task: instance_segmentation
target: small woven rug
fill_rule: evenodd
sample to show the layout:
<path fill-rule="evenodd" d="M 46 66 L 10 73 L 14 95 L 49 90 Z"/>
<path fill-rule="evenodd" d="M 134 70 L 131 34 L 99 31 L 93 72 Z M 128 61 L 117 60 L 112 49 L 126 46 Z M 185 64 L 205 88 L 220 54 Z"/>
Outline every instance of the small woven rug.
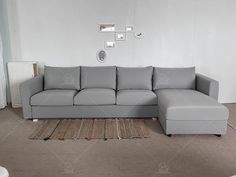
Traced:
<path fill-rule="evenodd" d="M 37 123 L 39 124 L 33 133 L 29 137 L 29 139 L 36 140 L 52 140 L 81 139 L 85 139 L 89 140 L 94 139 L 105 139 L 103 140 L 112 139 L 129 139 L 142 138 L 146 138 L 150 137 L 148 129 L 145 123 L 145 119 L 54 119 L 52 120 L 41 120 Z"/>

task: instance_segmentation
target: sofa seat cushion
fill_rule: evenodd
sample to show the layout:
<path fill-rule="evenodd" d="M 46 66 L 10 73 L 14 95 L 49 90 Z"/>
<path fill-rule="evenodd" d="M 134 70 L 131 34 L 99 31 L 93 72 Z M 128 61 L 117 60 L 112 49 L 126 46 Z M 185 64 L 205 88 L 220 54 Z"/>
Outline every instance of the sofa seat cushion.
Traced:
<path fill-rule="evenodd" d="M 121 90 L 117 92 L 117 102 L 116 100 L 117 105 L 157 105 L 157 97 L 153 91 L 147 90 Z"/>
<path fill-rule="evenodd" d="M 115 91 L 112 89 L 106 89 L 96 88 L 93 88 L 89 89 L 84 89 L 79 92 L 74 98 L 74 104 L 77 105 L 114 105 L 115 103 Z"/>
<path fill-rule="evenodd" d="M 228 109 L 224 106 L 222 105 L 212 98 L 200 92 L 194 90 L 186 89 L 162 89 L 155 91 L 155 92 L 158 98 L 159 115 L 164 117 L 168 120 L 226 120 L 228 117 Z"/>
<path fill-rule="evenodd" d="M 31 105 L 36 106 L 71 106 L 73 105 L 73 101 L 74 95 L 78 92 L 74 90 L 46 90 L 41 92 L 40 92 L 36 94 L 31 97 Z"/>

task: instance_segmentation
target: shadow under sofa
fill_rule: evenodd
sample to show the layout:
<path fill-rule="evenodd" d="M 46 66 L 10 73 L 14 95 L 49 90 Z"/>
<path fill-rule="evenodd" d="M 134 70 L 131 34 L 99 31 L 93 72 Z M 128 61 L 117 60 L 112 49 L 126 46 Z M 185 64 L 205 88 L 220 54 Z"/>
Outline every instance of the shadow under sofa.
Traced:
<path fill-rule="evenodd" d="M 52 118 L 147 118 L 158 117 L 162 127 L 166 134 L 225 134 L 227 129 L 228 109 L 221 104 L 217 102 L 219 86 L 218 82 L 205 76 L 195 73 L 195 68 L 169 68 L 147 67 L 134 68 L 110 66 L 100 67 L 88 67 L 84 66 L 78 67 L 53 67 L 45 66 L 45 73 L 21 84 L 20 91 L 22 100 L 24 119 Z"/>

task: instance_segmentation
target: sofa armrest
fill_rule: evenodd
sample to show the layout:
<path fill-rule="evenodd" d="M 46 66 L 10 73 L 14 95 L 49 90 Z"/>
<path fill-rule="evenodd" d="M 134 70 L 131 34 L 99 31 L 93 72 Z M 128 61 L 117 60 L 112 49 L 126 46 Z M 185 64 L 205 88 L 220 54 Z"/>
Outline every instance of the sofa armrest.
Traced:
<path fill-rule="evenodd" d="M 43 90 L 43 77 L 44 76 L 40 75 L 36 77 L 35 77 L 20 84 L 20 91 L 22 106 L 23 112 L 23 116 L 25 119 L 29 119 L 32 118 L 31 110 L 31 106 L 30 102 L 31 96 L 32 96 L 37 93 Z"/>
<path fill-rule="evenodd" d="M 196 90 L 201 92 L 217 100 L 218 100 L 219 89 L 219 85 L 218 81 L 212 79 L 203 75 L 199 74 L 197 74 L 196 77 Z"/>

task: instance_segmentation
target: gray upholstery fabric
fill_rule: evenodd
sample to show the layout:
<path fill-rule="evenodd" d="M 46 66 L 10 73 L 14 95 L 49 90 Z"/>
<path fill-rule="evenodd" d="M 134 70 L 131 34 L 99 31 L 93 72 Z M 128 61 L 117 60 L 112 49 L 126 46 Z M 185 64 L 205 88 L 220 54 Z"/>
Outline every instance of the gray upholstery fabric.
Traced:
<path fill-rule="evenodd" d="M 39 76 L 23 83 L 20 87 L 20 91 L 22 99 L 23 111 L 24 118 L 28 119 L 33 118 L 115 118 L 138 117 L 142 118 L 147 117 L 159 117 L 161 125 L 167 134 L 225 134 L 227 129 L 228 110 L 216 101 L 218 94 L 218 82 L 201 75 L 197 75 L 196 81 L 195 76 L 194 68 L 184 71 L 176 69 L 165 75 L 169 77 L 168 83 L 164 83 L 156 84 L 163 79 L 159 80 L 157 72 L 154 80 L 156 91 L 152 93 L 152 67 L 142 68 L 118 68 L 118 87 L 117 98 L 114 90 L 116 87 L 116 75 L 115 68 L 107 70 L 107 68 L 93 68 L 85 67 L 83 81 L 83 87 L 88 87 L 88 89 L 84 89 L 76 95 L 77 91 L 68 89 L 70 86 L 75 85 L 65 84 L 68 88 L 63 90 L 64 86 L 63 80 L 67 81 L 67 78 L 61 73 L 57 75 L 63 77 L 55 80 L 56 82 L 51 78 L 53 84 L 62 89 L 56 90 L 49 90 L 43 91 L 43 76 Z M 192 82 L 196 82 L 198 91 L 189 90 L 195 88 Z M 167 86 L 173 89 L 159 89 Z M 175 87 L 179 88 L 191 88 L 189 89 L 174 89 Z M 53 72 L 52 76 L 57 72 Z M 60 83 L 57 85 L 59 79 Z M 80 87 L 77 85 L 77 89 Z"/>
<path fill-rule="evenodd" d="M 196 77 L 196 90 L 197 90 L 217 100 L 218 98 L 219 89 L 219 85 L 218 81 L 212 79 L 203 75 L 199 74 L 197 74 Z"/>
<path fill-rule="evenodd" d="M 183 120 L 188 121 L 199 120 L 197 121 L 204 120 L 226 120 L 228 119 L 228 115 L 229 113 L 227 108 L 219 103 L 214 99 L 204 94 L 194 90 L 180 89 L 161 89 L 156 91 L 156 92 L 158 99 L 159 114 L 163 117 L 168 120 Z"/>
<path fill-rule="evenodd" d="M 179 89 L 177 88 L 186 89 L 195 89 L 195 67 L 185 68 L 161 68 L 155 67 L 154 69 L 153 84 L 153 88 L 154 90 L 166 88 L 170 88 Z"/>
<path fill-rule="evenodd" d="M 45 90 L 50 89 L 64 89 L 75 90 L 79 90 L 80 88 L 80 67 L 55 67 L 45 66 L 44 73 L 45 73 L 44 76 L 45 80 L 44 85 Z"/>
<path fill-rule="evenodd" d="M 32 118 L 125 118 L 129 117 L 140 118 L 148 118 L 157 117 L 157 106 L 131 106 L 109 105 L 100 105 L 92 106 L 94 105 L 91 105 L 87 106 L 37 106 L 33 106 L 32 109 Z"/>
<path fill-rule="evenodd" d="M 126 67 L 119 67 L 117 68 L 118 86 L 118 90 L 125 89 L 142 89 L 151 90 L 152 88 L 152 77 L 153 69 L 150 65 L 149 67 L 132 68 Z"/>
<path fill-rule="evenodd" d="M 81 69 L 81 88 L 105 88 L 116 89 L 116 67 L 114 66 L 95 67 L 90 67 L 82 66 Z"/>
<path fill-rule="evenodd" d="M 91 89 L 84 89 L 79 92 L 74 98 L 74 105 L 111 105 L 115 104 L 115 91 L 112 89 L 108 89 L 95 88 Z"/>
<path fill-rule="evenodd" d="M 30 101 L 31 96 L 43 90 L 43 76 L 41 75 L 39 76 L 38 76 L 22 83 L 20 86 L 20 92 L 22 105 L 23 113 L 24 118 L 32 118 L 32 115 Z"/>
<path fill-rule="evenodd" d="M 46 90 L 41 92 L 40 92 L 36 94 L 31 97 L 31 105 L 42 106 L 55 106 L 64 105 L 62 106 L 68 105 L 72 106 L 73 105 L 73 101 L 74 95 L 78 92 L 74 90 Z"/>
<path fill-rule="evenodd" d="M 117 93 L 117 102 L 116 100 L 117 105 L 157 105 L 157 97 L 154 92 L 153 92 L 149 90 L 119 90 Z"/>
<path fill-rule="evenodd" d="M 167 135 L 168 134 L 218 134 L 222 135 L 226 134 L 227 128 L 227 120 L 217 121 L 213 120 L 201 121 L 180 121 L 166 120 L 166 129 L 164 129 Z"/>

